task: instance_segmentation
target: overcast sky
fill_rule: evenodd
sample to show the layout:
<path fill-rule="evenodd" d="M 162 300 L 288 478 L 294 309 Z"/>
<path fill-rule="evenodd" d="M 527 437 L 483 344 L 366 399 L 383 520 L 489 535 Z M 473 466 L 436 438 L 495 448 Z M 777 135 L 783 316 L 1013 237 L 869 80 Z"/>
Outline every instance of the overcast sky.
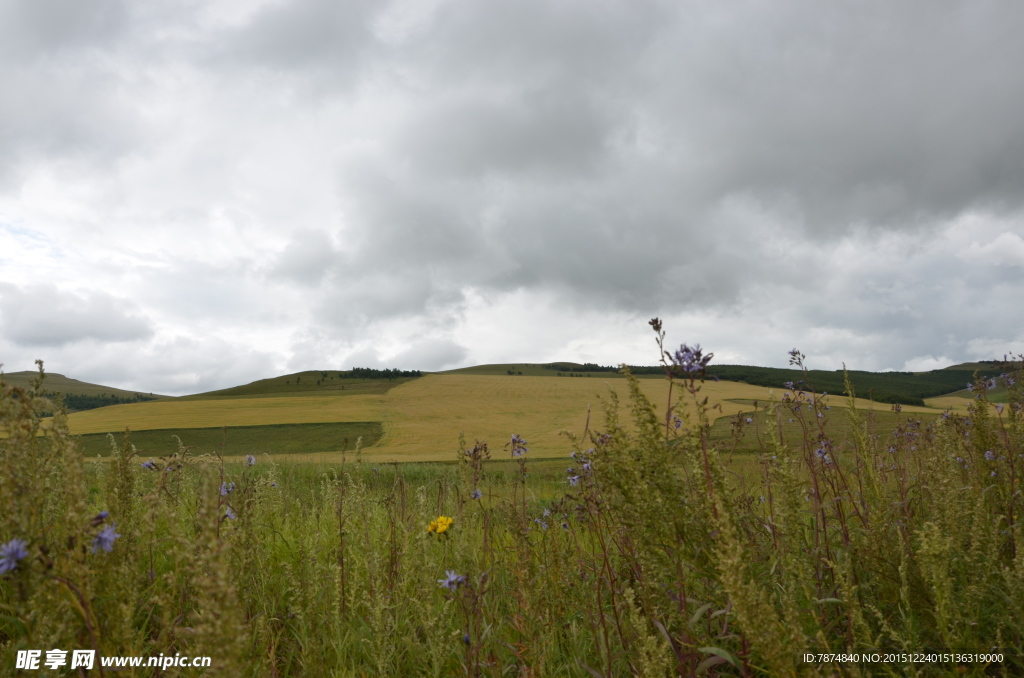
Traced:
<path fill-rule="evenodd" d="M 0 359 L 6 372 L 28 369 L 41 357 L 50 371 L 114 386 L 174 394 L 202 391 L 298 370 L 382 366 L 433 370 L 490 362 L 582 361 L 653 364 L 658 358 L 647 319 L 662 316 L 671 343 L 700 342 L 721 362 L 784 366 L 791 347 L 803 349 L 813 368 L 927 369 L 1024 350 L 1024 4 L 1000 2 L 712 2 L 569 0 L 403 0 L 399 1 L 279 0 L 0 0 Z"/>

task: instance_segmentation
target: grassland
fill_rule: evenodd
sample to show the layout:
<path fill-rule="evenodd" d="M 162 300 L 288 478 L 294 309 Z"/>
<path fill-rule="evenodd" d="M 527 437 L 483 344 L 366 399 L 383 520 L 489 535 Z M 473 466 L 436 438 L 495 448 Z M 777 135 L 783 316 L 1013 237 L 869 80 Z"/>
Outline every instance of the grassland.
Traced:
<path fill-rule="evenodd" d="M 131 440 L 141 456 L 169 456 L 178 451 L 178 440 L 192 448 L 192 454 L 217 453 L 231 457 L 246 455 L 280 455 L 313 454 L 355 448 L 357 440 L 361 439 L 363 445 L 371 446 L 377 443 L 384 432 L 379 422 L 342 422 L 340 423 L 282 424 L 205 428 L 154 429 L 132 432 Z M 88 457 L 110 456 L 112 448 L 109 436 L 101 432 L 78 437 L 78 442 L 84 455 Z M 114 443 L 120 444 L 121 435 L 114 435 Z"/>
<path fill-rule="evenodd" d="M 340 445 L 325 448 L 319 425 L 379 421 L 383 432 L 372 446 L 367 445 L 366 458 L 371 461 L 443 461 L 453 459 L 461 432 L 469 442 L 485 440 L 498 450 L 516 432 L 529 439 L 534 457 L 564 457 L 569 444 L 562 431 L 582 434 L 590 408 L 592 427 L 598 427 L 612 390 L 623 394 L 626 384 L 621 375 L 574 378 L 556 377 L 546 370 L 544 375 L 525 378 L 505 374 L 441 373 L 392 384 L 380 393 L 259 394 L 179 399 L 114 406 L 69 415 L 69 425 L 74 434 L 83 435 L 123 431 L 126 427 L 134 431 L 165 430 L 168 437 L 177 431 L 186 444 L 202 444 L 208 434 L 189 430 L 307 424 L 290 430 L 302 443 L 275 448 L 274 453 L 291 455 L 295 461 L 337 462 Z M 701 394 L 708 397 L 712 417 L 727 417 L 754 410 L 753 403 L 782 398 L 783 391 L 741 383 L 708 381 L 702 387 Z M 662 409 L 669 399 L 668 384 L 664 379 L 643 379 L 638 381 L 645 396 Z M 935 416 L 939 409 L 904 406 L 904 415 Z M 891 407 L 858 400 L 857 407 L 885 415 Z M 956 397 L 950 405 L 963 412 L 970 401 Z M 844 399 L 827 395 L 825 405 L 844 403 Z M 252 441 L 260 434 L 255 428 L 248 435 Z M 91 442 L 90 450 L 100 448 L 100 442 Z M 678 383 L 673 394 L 682 393 Z"/>
<path fill-rule="evenodd" d="M 896 438 L 881 429 L 937 413 L 926 408 L 877 409 L 865 435 L 832 400 L 781 411 L 783 440 L 767 437 L 768 415 L 754 409 L 768 390 L 729 382 L 704 385 L 712 416 L 750 412 L 757 455 L 719 453 L 730 432 L 723 416 L 708 430 L 696 405 L 677 423 L 663 424 L 667 384 L 645 379 L 623 403 L 628 420 L 606 422 L 595 412 L 592 428 L 608 434 L 582 440 L 572 459 L 536 459 L 560 421 L 579 431 L 586 403 L 600 404 L 608 385 L 627 391 L 624 380 L 463 375 L 424 376 L 382 394 L 310 398 L 324 417 L 372 400 L 396 449 L 405 444 L 411 460 L 431 454 L 416 446 L 480 428 L 504 441 L 510 429 L 527 437 L 530 452 L 487 462 L 477 448 L 445 463 L 289 463 L 300 455 L 256 459 L 254 466 L 191 453 L 144 466 L 124 447 L 107 463 L 86 464 L 59 415 L 41 432 L 45 398 L 5 388 L 0 401 L 0 528 L 0 666 L 12 667 L 19 649 L 92 648 L 102 656 L 210 656 L 211 668 L 177 675 L 214 677 L 511 676 L 931 676 L 1024 676 L 1024 523 L 1020 519 L 1020 478 L 1024 477 L 1024 387 L 1018 386 L 995 431 L 986 402 L 959 398 L 971 416 L 940 418 L 929 432 L 906 424 Z M 296 416 L 302 396 L 139 404 L 150 424 L 178 414 L 155 405 L 220 407 L 219 417 Z M 923 663 L 900 658 L 919 650 L 942 654 Z M 803 661 L 804 653 L 843 655 L 833 660 Z M 535 426 L 543 408 L 562 408 Z M 818 438 L 817 424 L 836 441 Z M 873 653 L 896 659 L 864 660 Z"/>

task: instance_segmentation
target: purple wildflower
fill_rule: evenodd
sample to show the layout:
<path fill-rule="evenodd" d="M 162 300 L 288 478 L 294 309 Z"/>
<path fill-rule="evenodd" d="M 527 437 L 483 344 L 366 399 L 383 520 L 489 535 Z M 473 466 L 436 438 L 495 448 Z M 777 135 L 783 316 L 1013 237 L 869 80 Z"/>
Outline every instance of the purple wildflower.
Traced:
<path fill-rule="evenodd" d="M 148 461 L 140 463 L 142 467 L 151 470 L 156 470 L 157 466 L 155 460 L 151 459 Z"/>
<path fill-rule="evenodd" d="M 470 495 L 472 499 L 478 499 L 482 498 L 483 494 L 481 490 L 479 489 L 474 489 L 471 493 Z"/>
<path fill-rule="evenodd" d="M 995 461 L 996 457 L 995 453 L 991 450 L 987 450 L 984 454 L 984 458 L 988 461 Z"/>
<path fill-rule="evenodd" d="M 116 523 L 106 526 L 93 538 L 91 549 L 92 553 L 97 553 L 102 550 L 108 553 L 112 551 L 114 543 L 121 535 L 115 532 Z"/>
<path fill-rule="evenodd" d="M 712 358 L 714 354 L 703 355 L 703 350 L 698 343 L 691 347 L 683 343 L 672 357 L 673 363 L 686 373 L 692 375 L 705 371 L 709 362 Z"/>
<path fill-rule="evenodd" d="M 234 520 L 237 518 L 236 514 L 229 505 L 225 510 L 225 516 L 227 519 Z"/>
<path fill-rule="evenodd" d="M 246 455 L 246 465 L 250 467 L 256 464 L 256 460 L 255 456 L 251 455 Z"/>
<path fill-rule="evenodd" d="M 445 579 L 437 580 L 440 586 L 451 591 L 455 590 L 466 581 L 465 577 L 457 574 L 454 570 L 447 570 Z"/>
<path fill-rule="evenodd" d="M 220 496 L 227 496 L 235 490 L 235 482 L 226 483 L 222 482 L 220 489 Z"/>
<path fill-rule="evenodd" d="M 753 423 L 753 419 L 750 417 L 746 417 L 745 419 L 745 423 L 747 424 L 751 424 Z"/>
<path fill-rule="evenodd" d="M 13 570 L 17 567 L 18 562 L 28 556 L 27 543 L 23 540 L 15 538 L 0 547 L 0 574 L 4 574 Z"/>
<path fill-rule="evenodd" d="M 578 484 L 579 476 L 577 475 L 573 475 L 568 477 L 568 482 L 570 486 L 574 487 Z"/>
<path fill-rule="evenodd" d="M 784 381 L 784 387 L 789 390 L 794 390 L 795 388 L 794 382 L 790 381 L 786 381 L 785 383 Z"/>
<path fill-rule="evenodd" d="M 511 439 L 512 453 L 512 457 L 521 457 L 527 453 L 528 449 L 526 446 L 526 440 L 521 437 L 517 434 L 513 434 Z"/>

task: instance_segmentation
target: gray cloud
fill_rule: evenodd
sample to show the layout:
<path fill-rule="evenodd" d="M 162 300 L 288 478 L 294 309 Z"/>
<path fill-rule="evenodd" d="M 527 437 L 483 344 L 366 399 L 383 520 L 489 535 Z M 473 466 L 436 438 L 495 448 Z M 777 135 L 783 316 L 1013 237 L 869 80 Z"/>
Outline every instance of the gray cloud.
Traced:
<path fill-rule="evenodd" d="M 146 319 L 133 311 L 134 304 L 102 292 L 78 294 L 60 290 L 53 285 L 36 285 L 21 287 L 8 283 L 0 283 L 0 318 L 5 336 L 16 344 L 27 346 L 56 347 L 88 339 L 106 342 L 119 342 L 145 339 L 152 335 L 152 328 Z"/>
<path fill-rule="evenodd" d="M 643 360 L 631 338 L 652 314 L 675 320 L 737 360 L 778 364 L 795 343 L 829 366 L 844 359 L 875 369 L 966 358 L 1022 339 L 1022 328 L 1009 313 L 1024 263 L 1024 120 L 1024 8 L 995 2 L 871 2 L 854 6 L 794 2 L 693 3 L 400 0 L 387 4 L 314 0 L 196 4 L 26 1 L 0 7 L 0 130 L 0 243 L 5 280 L 52 279 L 55 288 L 5 288 L 2 313 L 10 351 L 42 345 L 70 353 L 76 342 L 140 341 L 138 361 L 158 346 L 186 360 L 176 343 L 241 357 L 217 372 L 226 380 L 251 369 L 312 368 L 349 356 L 408 360 L 411 368 L 508 359 Z M 25 295 L 92 289 L 56 321 L 40 317 Z M 44 233 L 51 248 L 34 247 L 18 232 Z M 9 330 L 12 312 L 27 320 Z"/>

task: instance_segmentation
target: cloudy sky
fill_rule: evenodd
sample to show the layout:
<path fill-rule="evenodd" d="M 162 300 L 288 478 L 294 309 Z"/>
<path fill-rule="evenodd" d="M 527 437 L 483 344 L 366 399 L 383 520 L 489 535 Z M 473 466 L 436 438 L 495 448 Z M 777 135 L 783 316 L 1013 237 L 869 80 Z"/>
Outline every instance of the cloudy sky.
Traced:
<path fill-rule="evenodd" d="M 647 319 L 662 316 L 672 343 L 700 342 L 722 362 L 783 366 L 794 345 L 818 368 L 925 369 L 1024 350 L 1024 95 L 1024 5 L 1001 2 L 663 2 L 643 0 L 399 0 L 394 2 L 322 0 L 0 0 L 0 361 L 7 372 L 29 369 L 37 357 L 53 372 L 117 386 L 179 395 L 303 369 L 391 366 L 432 370 L 490 362 L 584 361 L 653 364 L 658 359 Z"/>

